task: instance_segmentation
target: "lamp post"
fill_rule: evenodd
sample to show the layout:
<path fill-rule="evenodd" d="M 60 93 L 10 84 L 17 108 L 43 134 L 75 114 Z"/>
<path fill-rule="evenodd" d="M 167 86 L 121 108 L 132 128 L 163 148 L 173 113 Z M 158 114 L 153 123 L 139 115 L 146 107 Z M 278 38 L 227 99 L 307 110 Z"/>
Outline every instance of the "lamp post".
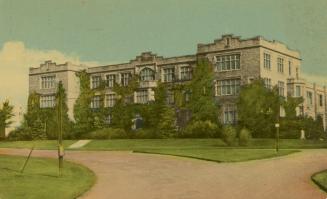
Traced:
<path fill-rule="evenodd" d="M 62 109 L 63 101 L 62 103 L 63 98 L 62 93 L 62 83 L 63 82 L 59 81 L 58 86 L 57 96 L 58 98 L 57 102 L 58 104 L 57 109 L 58 116 L 57 114 L 58 132 L 58 149 L 59 171 L 59 176 L 62 176 L 63 160 L 64 152 L 64 148 L 62 142 L 62 126 L 63 128 L 62 121 Z"/>

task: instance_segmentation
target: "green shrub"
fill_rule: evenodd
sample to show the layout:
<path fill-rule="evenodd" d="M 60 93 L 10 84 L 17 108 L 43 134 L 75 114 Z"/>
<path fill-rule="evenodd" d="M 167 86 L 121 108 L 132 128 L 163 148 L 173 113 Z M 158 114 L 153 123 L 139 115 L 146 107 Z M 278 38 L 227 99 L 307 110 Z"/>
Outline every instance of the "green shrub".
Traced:
<path fill-rule="evenodd" d="M 16 129 L 12 131 L 11 131 L 7 138 L 9 140 L 15 141 L 24 140 L 32 140 L 32 133 L 30 128 L 22 128 L 20 127 Z"/>
<path fill-rule="evenodd" d="M 132 133 L 134 133 L 134 134 L 133 138 L 140 139 L 147 139 L 160 138 L 160 136 L 156 133 L 154 129 L 146 128 L 140 128 L 142 129 L 138 129 Z"/>
<path fill-rule="evenodd" d="M 89 133 L 82 137 L 92 139 L 116 139 L 127 138 L 127 134 L 126 133 L 123 129 L 113 128 L 105 128 L 103 129 L 99 129 Z"/>
<path fill-rule="evenodd" d="M 217 124 L 207 120 L 208 121 L 194 121 L 189 124 L 183 131 L 181 136 L 183 137 L 194 138 L 202 138 L 215 137 L 219 129 Z"/>
<path fill-rule="evenodd" d="M 234 142 L 236 137 L 236 131 L 234 127 L 230 126 L 225 126 L 223 129 L 221 137 L 224 142 L 229 146 L 233 145 Z"/>
<path fill-rule="evenodd" d="M 240 131 L 239 136 L 239 145 L 242 146 L 247 146 L 251 138 L 251 134 L 249 130 L 245 128 L 244 128 Z"/>

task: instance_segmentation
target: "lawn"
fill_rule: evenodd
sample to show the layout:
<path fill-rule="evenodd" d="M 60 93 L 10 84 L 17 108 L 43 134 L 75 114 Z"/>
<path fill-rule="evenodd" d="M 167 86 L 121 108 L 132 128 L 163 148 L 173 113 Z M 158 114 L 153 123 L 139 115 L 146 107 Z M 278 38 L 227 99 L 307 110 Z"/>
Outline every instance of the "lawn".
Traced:
<path fill-rule="evenodd" d="M 297 150 L 284 150 L 286 149 L 280 150 L 277 154 L 274 149 L 237 149 L 233 148 L 229 149 L 205 148 L 207 149 L 151 149 L 137 150 L 133 152 L 161 154 L 172 155 L 185 157 L 189 157 L 198 159 L 219 162 L 236 162 L 268 158 L 276 157 L 290 154 L 299 151 Z"/>
<path fill-rule="evenodd" d="M 13 156 L 8 156 L 0 155 L 0 198 L 5 199 L 9 198 L 12 199 L 20 198 L 31 199 L 55 199 L 53 198 L 69 199 L 76 198 L 89 189 L 95 183 L 95 176 L 93 172 L 83 166 L 69 162 L 64 163 L 63 177 L 58 177 L 58 165 L 56 160 L 52 159 L 38 158 L 32 157 L 27 165 L 23 174 L 22 175 L 19 171 L 25 160 L 25 157 Z"/>
<path fill-rule="evenodd" d="M 314 174 L 312 177 L 312 180 L 323 190 L 326 192 L 327 192 L 327 170 Z"/>
<path fill-rule="evenodd" d="M 327 148 L 327 142 L 318 140 L 280 139 L 280 151 L 277 155 L 274 150 L 275 146 L 275 139 L 252 139 L 247 147 L 240 147 L 236 142 L 232 147 L 228 146 L 220 139 L 118 139 L 116 140 L 93 140 L 85 146 L 76 150 L 122 150 L 147 153 L 155 153 L 189 157 L 220 162 L 233 162 L 267 158 L 285 155 L 299 151 L 298 149 L 323 148 Z M 18 142 L 0 142 L 0 147 L 7 147 L 28 148 L 32 146 L 33 142 L 29 141 L 22 141 Z M 41 149 L 56 149 L 57 141 L 35 141 L 36 148 Z M 64 142 L 66 147 L 75 142 L 72 140 L 68 140 Z"/>
<path fill-rule="evenodd" d="M 35 141 L 0 141 L 0 148 L 31 148 L 34 144 L 35 148 L 36 149 L 57 149 L 58 144 L 57 140 L 39 140 Z M 77 141 L 73 140 L 65 140 L 63 143 L 65 148 L 66 147 Z"/>
<path fill-rule="evenodd" d="M 244 147 L 238 146 L 236 142 L 233 146 L 229 147 L 220 139 L 121 139 L 119 140 L 94 140 L 82 148 L 82 150 L 132 150 L 155 149 L 179 149 L 212 148 L 240 148 L 263 149 L 275 149 L 275 139 L 252 139 L 248 146 Z M 280 139 L 280 149 L 299 149 L 322 148 L 327 148 L 327 141 L 313 140 L 286 139 L 285 139 Z"/>

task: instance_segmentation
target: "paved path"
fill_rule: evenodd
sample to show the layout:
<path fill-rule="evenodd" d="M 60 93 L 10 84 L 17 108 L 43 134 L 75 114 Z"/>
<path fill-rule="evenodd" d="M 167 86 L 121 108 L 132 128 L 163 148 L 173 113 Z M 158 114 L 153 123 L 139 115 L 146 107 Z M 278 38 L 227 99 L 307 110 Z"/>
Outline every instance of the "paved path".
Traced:
<path fill-rule="evenodd" d="M 66 153 L 66 159 L 78 162 L 87 166 L 97 174 L 97 182 L 93 188 L 81 198 L 86 199 L 199 199 L 325 199 L 327 195 L 321 191 L 311 182 L 310 177 L 313 173 L 327 168 L 327 150 L 306 150 L 303 152 L 273 159 L 269 159 L 237 163 L 217 163 L 179 157 L 147 154 L 137 154 L 129 152 L 108 152 L 104 151 L 92 152 L 90 151 L 86 152 L 71 151 Z M 56 151 L 35 151 L 34 156 L 52 157 L 56 155 Z M 13 154 L 27 154 L 28 150 L 18 150 L 0 149 L 0 153 Z"/>
<path fill-rule="evenodd" d="M 90 140 L 80 140 L 74 143 L 67 148 L 72 149 L 76 149 L 80 148 L 84 146 L 90 142 L 92 141 Z"/>

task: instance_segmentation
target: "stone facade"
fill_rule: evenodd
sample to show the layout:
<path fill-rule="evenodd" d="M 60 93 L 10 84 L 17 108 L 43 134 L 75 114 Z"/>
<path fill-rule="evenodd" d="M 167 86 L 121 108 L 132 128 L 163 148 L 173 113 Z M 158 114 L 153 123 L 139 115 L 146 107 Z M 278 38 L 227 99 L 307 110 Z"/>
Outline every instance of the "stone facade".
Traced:
<path fill-rule="evenodd" d="M 64 87 L 66 91 L 67 97 L 67 105 L 69 110 L 68 114 L 71 119 L 73 119 L 73 110 L 74 104 L 79 94 L 79 79 L 76 75 L 76 72 L 86 68 L 84 67 L 75 65 L 69 62 L 62 64 L 57 64 L 51 61 L 47 61 L 42 64 L 37 68 L 29 68 L 29 93 L 35 92 L 41 95 L 41 97 L 48 96 L 54 96 L 56 92 L 59 81 L 62 81 Z M 50 81 L 54 81 L 52 83 L 48 81 L 46 85 L 43 81 L 50 77 Z M 52 102 L 48 102 L 48 105 L 51 106 Z M 53 98 L 49 98 L 48 101 L 53 100 Z"/>
<path fill-rule="evenodd" d="M 221 107 L 221 122 L 228 123 L 237 121 L 237 112 L 235 103 L 237 98 L 240 86 L 247 84 L 255 79 L 262 78 L 268 87 L 278 85 L 280 94 L 284 96 L 303 97 L 305 101 L 298 109 L 298 114 L 305 114 L 314 118 L 318 115 L 322 116 L 325 128 L 327 121 L 326 115 L 327 113 L 327 96 L 326 87 L 321 87 L 315 84 L 311 84 L 302 79 L 300 74 L 301 60 L 299 52 L 288 48 L 285 44 L 275 41 L 269 41 L 260 36 L 248 39 L 244 39 L 230 35 L 223 35 L 220 39 L 214 40 L 213 43 L 197 45 L 197 51 L 194 55 L 190 55 L 166 58 L 149 52 L 145 52 L 126 63 L 93 67 L 86 68 L 91 78 L 91 88 L 99 85 L 99 81 L 106 81 L 105 100 L 105 106 L 111 106 L 115 103 L 111 102 L 113 93 L 112 89 L 113 81 L 124 85 L 132 75 L 136 75 L 140 76 L 140 86 L 139 91 L 136 91 L 133 99 L 135 103 L 146 103 L 154 99 L 154 95 L 153 88 L 157 86 L 158 81 L 164 82 L 168 84 L 180 84 L 190 80 L 192 75 L 192 69 L 196 67 L 196 63 L 199 58 L 206 58 L 213 64 L 215 71 L 215 89 L 216 99 Z M 55 75 L 56 80 L 62 80 L 68 95 L 68 106 L 70 110 L 69 116 L 73 118 L 72 111 L 74 103 L 79 93 L 79 83 L 75 73 L 85 67 L 77 66 L 70 63 L 58 65 L 49 61 L 37 68 L 30 68 L 30 80 L 29 84 L 30 92 L 36 92 L 42 95 L 51 95 L 55 93 L 55 88 L 50 88 L 42 89 L 42 77 L 50 75 Z M 96 99 L 91 106 L 98 106 Z"/>

